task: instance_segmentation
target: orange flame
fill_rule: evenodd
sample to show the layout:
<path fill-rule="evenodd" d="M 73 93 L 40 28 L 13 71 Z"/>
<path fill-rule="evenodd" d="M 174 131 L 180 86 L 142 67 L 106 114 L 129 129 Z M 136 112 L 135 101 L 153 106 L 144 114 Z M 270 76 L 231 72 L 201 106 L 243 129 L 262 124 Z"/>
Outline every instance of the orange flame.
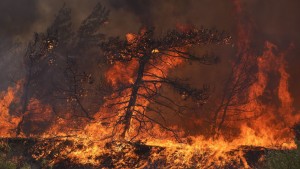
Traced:
<path fill-rule="evenodd" d="M 8 87 L 7 91 L 5 92 L 1 92 L 0 95 L 0 133 L 1 137 L 7 137 L 12 136 L 14 135 L 14 131 L 13 131 L 16 127 L 20 120 L 18 117 L 11 115 L 10 108 L 11 105 L 12 107 L 12 103 L 17 100 L 16 96 L 21 87 L 21 83 L 19 82 L 14 86 L 16 87 Z"/>
<path fill-rule="evenodd" d="M 290 127 L 300 121 L 300 114 L 295 113 L 293 106 L 293 99 L 288 86 L 289 75 L 286 69 L 285 52 L 273 52 L 278 51 L 278 47 L 270 42 L 266 41 L 264 51 L 262 56 L 256 57 L 251 53 L 251 37 L 252 25 L 243 23 L 239 19 L 238 28 L 237 55 L 242 55 L 242 59 L 251 58 L 251 64 L 255 63 L 257 65 L 256 80 L 249 88 L 245 95 L 248 97 L 249 102 L 241 107 L 248 112 L 239 116 L 239 118 L 248 120 L 238 121 L 228 121 L 226 124 L 238 129 L 240 133 L 229 140 L 222 135 L 217 139 L 209 139 L 202 136 L 190 136 L 182 139 L 183 143 L 175 142 L 168 133 L 162 132 L 158 126 L 153 126 L 153 131 L 160 139 L 151 138 L 142 133 L 140 138 L 147 138 L 146 145 L 166 147 L 165 151 L 161 154 L 153 153 L 149 155 L 152 161 L 158 160 L 163 156 L 170 165 L 179 166 L 189 166 L 194 165 L 195 156 L 206 158 L 198 161 L 197 168 L 208 168 L 213 165 L 218 166 L 224 166 L 227 162 L 234 161 L 241 164 L 246 168 L 250 168 L 243 156 L 242 151 L 238 151 L 240 146 L 256 146 L 270 148 L 282 148 L 291 149 L 296 147 Z M 59 118 L 55 120 L 52 126 L 44 133 L 43 137 L 62 136 L 68 135 L 75 142 L 79 142 L 87 147 L 84 149 L 78 149 L 68 153 L 68 157 L 76 160 L 84 164 L 89 163 L 96 164 L 100 162 L 94 159 L 100 154 L 107 153 L 103 148 L 105 141 L 112 133 L 112 125 L 100 119 L 111 116 L 112 109 L 108 105 L 112 103 L 121 103 L 129 99 L 130 89 L 125 89 L 123 92 L 124 97 L 116 97 L 120 93 L 114 93 L 110 96 L 117 99 L 107 99 L 105 103 L 94 116 L 96 120 L 88 123 L 86 120 L 84 130 L 74 130 L 73 126 L 74 124 L 70 125 L 70 120 Z M 6 92 L 0 93 L 0 136 L 5 137 L 13 136 L 12 130 L 15 129 L 21 118 L 11 115 L 10 108 L 13 102 L 18 102 L 16 96 L 22 85 L 19 83 L 14 87 L 9 87 Z M 105 74 L 108 83 L 116 89 L 121 85 L 128 85 L 134 83 L 135 75 L 138 68 L 138 62 L 135 58 L 126 63 L 116 62 Z M 157 75 L 159 77 L 167 77 L 169 72 L 177 66 L 184 63 L 183 59 L 167 56 L 170 55 L 176 56 L 176 53 L 169 53 L 166 55 L 161 56 L 163 61 L 155 63 L 155 68 L 149 66 L 146 68 L 148 73 Z M 31 98 L 28 108 L 31 112 L 26 113 L 34 123 L 40 122 L 42 123 L 46 122 L 45 118 L 52 119 L 52 109 L 50 105 L 44 105 L 38 99 Z M 134 34 L 126 34 L 127 42 L 134 43 L 139 36 Z M 137 97 L 137 104 L 147 107 L 149 103 L 145 98 Z M 233 0 L 236 8 L 236 13 L 240 15 L 242 11 L 241 5 L 239 0 Z M 160 88 L 162 84 L 158 83 L 155 86 L 150 83 L 147 87 L 150 89 Z M 144 76 L 144 80 L 159 80 L 152 76 Z M 130 132 L 134 134 L 135 130 L 136 122 L 133 122 Z M 116 110 L 126 106 L 125 103 L 117 105 Z M 157 48 L 152 51 L 153 56 L 160 52 Z M 147 94 L 147 90 L 141 90 L 139 94 Z M 187 27 L 180 25 L 178 27 L 184 31 Z M 122 145 L 119 145 L 116 151 L 122 151 Z M 232 114 L 236 114 L 235 110 L 228 110 Z M 183 48 L 176 50 L 184 51 L 187 49 Z M 203 119 L 196 119 L 200 123 Z M 236 74 L 240 73 L 241 70 L 237 70 Z M 232 150 L 237 150 L 231 154 Z M 140 109 L 138 106 L 134 109 Z M 129 156 L 135 156 L 133 153 Z"/>

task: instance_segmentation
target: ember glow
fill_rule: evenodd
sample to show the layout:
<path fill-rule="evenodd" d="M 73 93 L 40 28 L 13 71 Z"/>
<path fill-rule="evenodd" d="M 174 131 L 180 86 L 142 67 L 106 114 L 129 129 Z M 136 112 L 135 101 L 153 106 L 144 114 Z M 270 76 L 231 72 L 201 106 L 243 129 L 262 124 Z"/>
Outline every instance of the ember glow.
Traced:
<path fill-rule="evenodd" d="M 25 98 L 21 93 L 25 93 L 26 80 L 20 80 L 0 93 L 0 136 L 4 138 L 11 138 L 34 139 L 40 141 L 32 147 L 32 158 L 38 161 L 48 158 L 47 165 L 53 166 L 67 159 L 75 164 L 97 166 L 104 166 L 108 168 L 145 168 L 149 166 L 169 168 L 253 168 L 246 156 L 248 151 L 283 150 L 290 150 L 297 149 L 294 132 L 291 127 L 300 122 L 300 112 L 294 108 L 294 100 L 289 88 L 290 76 L 287 69 L 289 65 L 286 59 L 290 50 L 294 50 L 292 44 L 284 50 L 271 41 L 265 38 L 264 46 L 260 47 L 263 51 L 258 52 L 253 47 L 254 23 L 249 19 L 245 21 L 242 5 L 239 0 L 232 0 L 236 16 L 236 38 L 203 29 L 198 29 L 193 26 L 184 24 L 177 24 L 177 29 L 166 35 L 165 39 L 153 35 L 153 29 L 143 26 L 138 33 L 127 33 L 123 39 L 111 39 L 107 42 L 102 44 L 108 65 L 103 74 L 105 81 L 101 83 L 100 90 L 105 90 L 104 85 L 109 86 L 108 92 L 103 95 L 103 104 L 94 112 L 83 118 L 75 118 L 72 113 L 55 107 L 49 100 L 36 97 Z M 172 72 L 193 61 L 197 61 L 203 64 L 215 64 L 215 58 L 204 57 L 199 59 L 188 52 L 195 46 L 204 46 L 209 44 L 231 46 L 235 51 L 235 56 L 231 65 L 231 72 L 225 85 L 223 93 L 211 93 L 204 89 L 194 89 L 192 85 L 183 84 L 180 80 L 172 77 Z M 206 119 L 195 117 L 194 121 L 199 121 L 199 125 L 194 127 L 203 127 L 209 129 L 208 133 L 189 134 L 180 124 L 168 123 L 174 118 L 165 115 L 164 111 L 174 111 L 176 118 L 183 118 L 190 115 L 189 109 L 177 105 L 181 101 L 187 103 L 196 102 L 200 114 L 208 101 L 215 107 L 208 110 Z M 87 114 L 85 107 L 85 102 L 80 102 L 86 95 L 76 93 L 72 99 L 78 102 L 80 109 Z M 46 46 L 47 52 L 39 52 L 39 59 L 56 52 L 56 45 Z M 85 80 L 81 80 L 73 86 L 76 92 Z M 175 88 L 179 93 L 164 87 L 168 85 Z M 218 98 L 214 100 L 208 94 L 218 94 Z M 169 92 L 169 97 L 161 94 L 164 90 Z M 22 126 L 22 132 L 17 135 L 16 130 Z M 22 112 L 21 104 L 25 104 L 26 111 Z M 178 95 L 180 101 L 169 98 Z M 263 161 L 264 156 L 260 156 L 257 162 Z M 86 77 L 73 72 L 76 77 Z M 23 98 L 28 100 L 23 103 Z"/>

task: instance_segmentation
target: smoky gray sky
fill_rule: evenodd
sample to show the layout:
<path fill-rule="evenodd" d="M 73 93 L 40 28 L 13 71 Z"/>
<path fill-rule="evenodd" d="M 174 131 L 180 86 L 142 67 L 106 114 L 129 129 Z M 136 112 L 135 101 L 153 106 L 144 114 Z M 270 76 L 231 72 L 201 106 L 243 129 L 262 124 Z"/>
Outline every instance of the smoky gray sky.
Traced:
<path fill-rule="evenodd" d="M 0 3 L 1 15 L 0 24 L 2 25 L 0 29 L 0 35 L 18 38 L 22 39 L 27 38 L 35 31 L 43 31 L 51 22 L 59 8 L 65 3 L 73 10 L 74 26 L 76 26 L 92 9 L 97 2 L 100 2 L 111 10 L 110 20 L 110 24 L 107 25 L 110 34 L 120 34 L 127 31 L 136 31 L 141 24 L 152 24 L 161 30 L 165 30 L 171 27 L 178 23 L 189 23 L 197 25 L 212 26 L 210 27 L 217 26 L 230 30 L 232 13 L 232 5 L 224 0 L 217 0 L 214 2 L 207 0 L 183 0 L 154 0 L 148 1 L 144 0 L 104 0 L 100 1 L 94 0 L 67 0 L 63 1 L 57 0 L 17 0 L 13 1 L 7 0 L 2 0 Z"/>
<path fill-rule="evenodd" d="M 13 72 L 21 68 L 18 64 L 21 60 L 15 52 L 9 52 L 11 42 L 17 41 L 25 44 L 32 36 L 33 32 L 43 32 L 52 21 L 58 11 L 64 3 L 72 9 L 74 28 L 90 13 L 96 3 L 100 2 L 111 11 L 109 22 L 103 29 L 106 34 L 114 36 L 123 35 L 128 32 L 136 32 L 142 24 L 150 24 L 155 26 L 158 32 L 162 32 L 174 27 L 179 23 L 183 23 L 192 24 L 196 26 L 215 27 L 219 29 L 224 30 L 234 35 L 235 31 L 236 18 L 231 0 L 64 0 L 0 0 L 0 78 L 0 79 L 7 78 L 7 74 L 14 74 Z M 278 45 L 282 50 L 286 49 L 289 44 L 293 43 L 295 47 L 287 58 L 288 62 L 288 70 L 291 75 L 290 87 L 297 101 L 300 101 L 300 89 L 298 89 L 300 82 L 300 70 L 299 66 L 300 62 L 299 56 L 300 52 L 300 0 L 241 0 L 243 6 L 244 12 L 252 18 L 257 30 L 255 36 L 262 39 L 271 41 Z"/>
<path fill-rule="evenodd" d="M 103 2 L 101 3 L 111 10 L 110 20 L 110 24 L 107 25 L 109 33 L 117 35 L 130 30 L 137 30 L 140 24 L 151 24 L 156 26 L 160 30 L 165 30 L 172 27 L 178 23 L 189 23 L 197 26 L 201 25 L 211 27 L 216 27 L 231 32 L 235 25 L 235 16 L 231 0 L 67 0 L 63 1 L 59 0 L 0 0 L 0 33 L 1 39 L 5 37 L 12 37 L 21 39 L 26 38 L 36 31 L 43 31 L 51 22 L 59 9 L 65 2 L 73 11 L 74 25 L 78 24 L 92 9 L 97 2 Z M 300 7 L 300 2 L 297 0 L 241 0 L 245 10 L 253 19 L 260 33 L 270 39 L 282 43 L 286 43 L 299 40 L 300 38 L 299 30 L 300 26 L 300 15 L 298 11 Z"/>

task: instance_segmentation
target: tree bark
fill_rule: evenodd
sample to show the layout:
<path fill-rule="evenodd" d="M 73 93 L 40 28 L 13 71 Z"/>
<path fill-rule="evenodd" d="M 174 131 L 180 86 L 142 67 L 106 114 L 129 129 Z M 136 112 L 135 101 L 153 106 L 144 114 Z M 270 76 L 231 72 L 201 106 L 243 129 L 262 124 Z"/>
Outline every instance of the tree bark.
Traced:
<path fill-rule="evenodd" d="M 121 136 L 121 138 L 125 139 L 128 132 L 130 128 L 132 118 L 134 110 L 135 104 L 136 106 L 137 97 L 141 82 L 142 82 L 146 65 L 148 62 L 150 58 L 149 56 L 145 56 L 139 60 L 139 66 L 137 74 L 137 77 L 132 87 L 131 93 L 130 96 L 130 100 L 129 100 L 127 108 L 126 108 L 124 120 L 123 122 L 124 126 Z"/>
<path fill-rule="evenodd" d="M 31 81 L 32 72 L 31 68 L 32 70 L 32 65 L 29 65 L 29 69 L 28 71 L 27 78 L 25 78 L 25 82 L 24 83 L 22 100 L 20 101 L 22 101 L 21 114 L 21 119 L 16 129 L 16 135 L 19 136 L 21 134 L 22 130 L 22 125 L 24 122 L 24 117 L 27 110 L 28 105 L 29 101 L 29 88 Z"/>

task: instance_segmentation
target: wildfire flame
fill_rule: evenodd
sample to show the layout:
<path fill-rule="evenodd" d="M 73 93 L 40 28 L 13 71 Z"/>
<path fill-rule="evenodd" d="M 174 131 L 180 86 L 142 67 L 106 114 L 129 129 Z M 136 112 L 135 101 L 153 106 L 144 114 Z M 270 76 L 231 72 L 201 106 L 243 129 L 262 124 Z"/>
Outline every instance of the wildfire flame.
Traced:
<path fill-rule="evenodd" d="M 0 95 L 0 122 L 1 120 L 0 127 L 0 135 L 3 137 L 8 137 L 12 135 L 13 135 L 14 132 L 13 132 L 20 120 L 20 118 L 16 116 L 12 116 L 10 112 L 10 108 L 14 102 L 17 102 L 16 98 L 17 94 L 21 87 L 21 83 L 19 82 L 13 87 L 8 87 L 7 91 L 5 92 L 1 92 Z"/>
<path fill-rule="evenodd" d="M 168 166 L 192 166 L 208 168 L 213 165 L 221 167 L 234 162 L 243 166 L 249 169 L 249 165 L 243 156 L 243 152 L 238 149 L 242 146 L 253 146 L 269 148 L 291 149 L 296 148 L 293 132 L 290 128 L 296 123 L 300 121 L 300 116 L 293 107 L 293 98 L 289 91 L 288 85 L 289 75 L 286 69 L 287 65 L 285 58 L 287 52 L 281 52 L 276 45 L 268 41 L 265 42 L 264 50 L 261 56 L 256 56 L 250 53 L 251 33 L 252 27 L 238 20 L 237 55 L 241 55 L 243 61 L 247 61 L 247 58 L 252 58 L 250 64 L 256 64 L 257 68 L 255 75 L 256 79 L 249 87 L 245 94 L 249 102 L 240 107 L 248 112 L 238 115 L 238 118 L 247 120 L 237 121 L 228 121 L 225 125 L 238 129 L 239 135 L 235 134 L 229 139 L 222 134 L 217 138 L 209 138 L 202 136 L 189 136 L 182 139 L 182 143 L 177 143 L 171 135 L 160 130 L 159 127 L 154 125 L 152 132 L 161 139 L 150 137 L 144 133 L 140 133 L 140 139 L 145 139 L 145 144 L 149 146 L 160 147 L 165 147 L 164 151 L 155 152 L 154 149 L 149 155 L 152 162 L 165 157 Z M 98 164 L 97 157 L 101 154 L 109 153 L 104 147 L 113 130 L 109 123 L 104 123 L 103 120 L 111 115 L 111 107 L 107 106 L 113 103 L 121 103 L 129 99 L 130 89 L 126 89 L 122 92 L 124 96 L 116 99 L 107 99 L 104 104 L 94 116 L 95 120 L 92 122 L 85 122 L 85 126 L 83 130 L 72 130 L 72 127 L 68 127 L 69 121 L 62 119 L 56 119 L 46 132 L 43 133 L 42 138 L 51 138 L 53 135 L 58 136 L 71 136 L 66 138 L 86 147 L 69 152 L 68 148 L 63 151 L 73 160 L 83 164 Z M 0 93 L 0 135 L 3 137 L 10 137 L 14 136 L 13 131 L 21 119 L 16 115 L 12 115 L 10 111 L 13 103 L 19 101 L 18 94 L 22 89 L 20 81 L 13 87 L 8 87 L 7 91 Z M 115 89 L 123 85 L 133 84 L 136 78 L 135 75 L 138 68 L 138 60 L 132 58 L 128 58 L 129 62 L 122 63 L 120 62 L 114 63 L 111 67 L 105 74 L 107 82 Z M 155 63 L 156 68 L 146 67 L 148 73 L 157 75 L 159 77 L 167 77 L 169 72 L 180 64 L 184 64 L 184 60 L 179 57 L 175 59 L 168 56 L 168 54 L 162 57 L 161 62 Z M 43 122 L 41 115 L 50 119 L 53 118 L 51 114 L 52 110 L 50 105 L 43 105 L 39 100 L 32 98 L 27 109 L 32 109 L 34 113 L 32 120 Z M 137 104 L 147 108 L 149 103 L 145 98 L 137 97 Z M 134 44 L 139 35 L 131 34 L 126 34 L 127 41 Z M 125 147 L 124 144 L 117 144 L 114 148 L 115 153 L 124 151 Z M 236 9 L 237 15 L 242 12 L 241 6 L 239 1 L 235 0 Z M 128 135 L 134 135 L 137 124 L 134 121 Z M 158 84 L 146 86 L 150 89 L 160 88 L 163 84 L 157 83 Z M 127 153 L 123 158 L 139 158 L 133 153 Z M 154 77 L 145 76 L 143 80 L 159 80 Z M 116 98 L 120 93 L 116 92 L 111 95 L 110 98 Z M 150 52 L 154 55 L 160 52 L 157 48 Z M 115 109 L 121 109 L 127 105 L 119 104 Z M 228 114 L 236 114 L 235 109 L 228 110 Z M 237 76 L 242 70 L 238 69 L 233 74 Z M 148 91 L 143 90 L 139 93 L 147 95 Z M 34 157 L 38 159 L 44 157 L 42 155 Z M 183 48 L 177 50 L 182 51 L 187 50 Z M 177 55 L 174 53 L 169 53 L 169 55 Z M 182 30 L 188 29 L 181 26 Z M 141 109 L 139 106 L 134 109 Z M 150 162 L 145 162 L 145 166 Z M 122 161 L 118 162 L 121 166 Z"/>

